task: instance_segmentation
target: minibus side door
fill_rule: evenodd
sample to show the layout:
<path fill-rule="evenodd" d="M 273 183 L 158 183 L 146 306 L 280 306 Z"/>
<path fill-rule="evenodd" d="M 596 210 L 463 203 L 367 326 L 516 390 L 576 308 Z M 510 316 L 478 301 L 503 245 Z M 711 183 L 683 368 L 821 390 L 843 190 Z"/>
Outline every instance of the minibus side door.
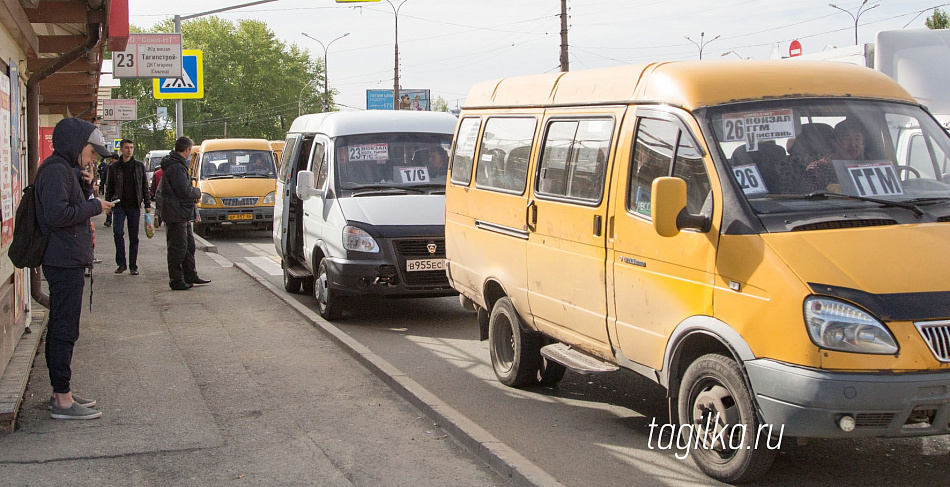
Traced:
<path fill-rule="evenodd" d="M 624 108 L 575 109 L 566 110 L 548 110 L 542 131 L 541 152 L 537 159 L 534 183 L 528 205 L 528 300 L 537 328 L 547 334 L 602 357 L 612 356 L 607 334 L 605 227 L 609 195 L 607 191 L 612 149 Z"/>
<path fill-rule="evenodd" d="M 633 147 L 618 158 L 610 215 L 612 231 L 607 243 L 612 286 L 611 332 L 616 334 L 617 345 L 627 359 L 657 370 L 661 370 L 666 346 L 673 329 L 686 318 L 698 315 L 711 315 L 720 209 L 713 198 L 708 167 L 712 167 L 705 152 L 682 119 L 670 111 L 638 108 L 635 117 L 627 116 L 624 134 L 633 133 Z M 687 183 L 687 212 L 708 214 L 712 223 L 709 231 L 683 230 L 673 237 L 662 237 L 654 229 L 651 217 L 651 188 L 653 180 L 662 176 L 682 177 Z M 712 184 L 719 184 L 714 171 Z"/>
<path fill-rule="evenodd" d="M 312 262 L 314 246 L 318 246 L 324 235 L 327 223 L 325 211 L 328 206 L 332 205 L 332 200 L 328 199 L 328 189 L 331 185 L 329 184 L 327 147 L 329 142 L 326 137 L 317 135 L 314 140 L 309 159 L 309 163 L 306 169 L 314 173 L 315 188 L 323 190 L 323 196 L 313 196 L 302 203 L 302 240 L 304 257 L 305 261 L 311 263 L 310 271 L 315 271 L 320 262 Z"/>
<path fill-rule="evenodd" d="M 275 192 L 274 221 L 272 237 L 275 243 L 276 251 L 281 258 L 286 260 L 286 256 L 289 256 L 288 247 L 288 240 L 289 218 L 291 214 L 290 207 L 295 196 L 294 191 L 296 184 L 296 170 L 298 154 L 300 150 L 300 141 L 303 135 L 297 134 L 289 134 L 284 145 L 287 150 L 288 158 L 278 171 Z"/>

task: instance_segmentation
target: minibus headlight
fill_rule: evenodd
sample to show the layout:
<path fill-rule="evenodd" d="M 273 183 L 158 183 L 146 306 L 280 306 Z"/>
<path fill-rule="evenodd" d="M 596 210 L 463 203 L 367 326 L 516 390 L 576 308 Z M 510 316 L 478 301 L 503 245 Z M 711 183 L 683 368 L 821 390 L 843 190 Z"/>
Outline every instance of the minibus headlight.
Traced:
<path fill-rule="evenodd" d="M 365 231 L 359 228 L 351 226 L 345 226 L 343 232 L 343 241 L 344 247 L 348 250 L 372 253 L 379 253 L 379 247 L 374 238 Z"/>
<path fill-rule="evenodd" d="M 206 205 L 214 206 L 217 204 L 215 199 L 212 195 L 205 193 L 201 193 L 201 197 L 200 200 L 201 204 Z"/>
<path fill-rule="evenodd" d="M 804 318 L 810 338 L 817 346 L 827 349 L 848 352 L 874 354 L 895 354 L 898 350 L 896 342 L 886 326 L 870 314 L 855 306 L 838 300 L 822 297 L 808 297 L 804 304 Z"/>
<path fill-rule="evenodd" d="M 275 202 L 275 191 L 272 191 L 266 195 L 262 200 L 262 204 L 274 204 Z"/>

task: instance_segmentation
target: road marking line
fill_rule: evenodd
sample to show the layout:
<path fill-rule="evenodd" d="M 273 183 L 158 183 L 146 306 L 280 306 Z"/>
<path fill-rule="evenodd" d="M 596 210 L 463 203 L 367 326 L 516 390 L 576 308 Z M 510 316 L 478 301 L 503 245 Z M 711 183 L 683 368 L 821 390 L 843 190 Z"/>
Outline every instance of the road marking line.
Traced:
<path fill-rule="evenodd" d="M 233 263 L 225 257 L 219 254 L 215 253 L 206 253 L 206 255 L 216 261 L 221 267 L 228 268 L 233 267 Z"/>
<path fill-rule="evenodd" d="M 247 261 L 248 261 L 268 274 L 274 276 L 282 275 L 283 271 L 278 263 L 273 261 L 270 257 L 245 257 Z"/>

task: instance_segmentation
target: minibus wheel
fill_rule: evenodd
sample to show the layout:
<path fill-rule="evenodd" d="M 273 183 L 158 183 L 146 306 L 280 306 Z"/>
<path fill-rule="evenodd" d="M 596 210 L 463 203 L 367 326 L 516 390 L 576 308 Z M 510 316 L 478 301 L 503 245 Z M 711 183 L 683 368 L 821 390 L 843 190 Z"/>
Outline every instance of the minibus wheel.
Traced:
<path fill-rule="evenodd" d="M 678 413 L 680 425 L 680 434 L 690 434 L 690 441 L 682 443 L 691 446 L 689 452 L 695 463 L 706 475 L 723 482 L 734 483 L 750 482 L 762 476 L 770 467 L 777 451 L 771 450 L 768 435 L 773 429 L 764 426 L 760 435 L 760 422 L 750 393 L 738 364 L 732 359 L 719 354 L 708 354 L 700 357 L 690 364 L 682 378 L 678 397 Z"/>
<path fill-rule="evenodd" d="M 560 382 L 566 373 L 566 367 L 563 365 L 543 357 L 542 358 L 538 373 L 538 384 L 544 386 L 553 386 Z"/>
<path fill-rule="evenodd" d="M 300 292 L 301 286 L 301 280 L 291 275 L 288 270 L 288 264 L 282 260 L 281 265 L 283 273 L 283 284 L 285 291 L 292 294 L 296 294 Z"/>
<path fill-rule="evenodd" d="M 496 301 L 492 309 L 489 324 L 489 347 L 492 365 L 495 373 L 500 382 L 508 386 L 515 387 L 537 384 L 539 370 L 541 363 L 539 336 L 524 330 L 523 323 L 508 297 L 504 297 Z"/>
<path fill-rule="evenodd" d="M 329 286 L 328 268 L 326 258 L 322 258 L 320 262 L 317 273 L 314 280 L 313 294 L 317 302 L 317 310 L 324 319 L 331 321 L 339 319 L 342 315 L 342 309 L 340 299 Z"/>

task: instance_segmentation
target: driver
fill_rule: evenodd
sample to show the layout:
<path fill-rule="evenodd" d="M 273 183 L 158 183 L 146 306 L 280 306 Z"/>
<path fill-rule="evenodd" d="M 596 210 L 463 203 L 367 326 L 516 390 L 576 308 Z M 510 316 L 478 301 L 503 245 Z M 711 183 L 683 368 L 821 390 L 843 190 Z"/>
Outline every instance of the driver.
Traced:
<path fill-rule="evenodd" d="M 829 190 L 837 192 L 838 181 L 833 162 L 837 160 L 848 161 L 858 161 L 864 159 L 864 133 L 860 124 L 850 119 L 846 119 L 835 125 L 833 137 L 831 140 L 832 152 L 830 156 L 813 162 L 806 167 L 806 183 L 810 191 L 818 191 Z"/>
<path fill-rule="evenodd" d="M 267 175 L 272 173 L 271 169 L 267 165 L 262 155 L 258 154 L 254 154 L 251 158 L 251 162 L 248 168 L 248 173 L 262 174 Z"/>

